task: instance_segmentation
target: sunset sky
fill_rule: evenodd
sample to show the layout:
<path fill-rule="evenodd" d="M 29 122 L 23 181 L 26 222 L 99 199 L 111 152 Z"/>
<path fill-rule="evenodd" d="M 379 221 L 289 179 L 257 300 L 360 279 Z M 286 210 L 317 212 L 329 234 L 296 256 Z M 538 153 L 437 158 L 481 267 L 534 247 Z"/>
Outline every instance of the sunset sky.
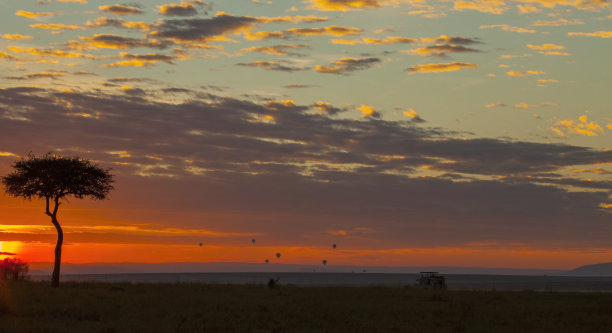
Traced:
<path fill-rule="evenodd" d="M 430 265 L 570 269 L 581 265 L 612 261 L 612 6 L 608 0 L 577 1 L 569 0 L 316 0 L 132 1 L 124 3 L 88 0 L 0 0 L 0 175 L 9 174 L 13 162 L 31 152 L 38 155 L 48 152 L 90 159 L 115 174 L 115 189 L 106 201 L 70 200 L 60 208 L 59 219 L 65 229 L 64 262 L 265 262 L 304 264 L 355 265 L 421 266 Z M 0 193 L 0 253 L 13 253 L 29 262 L 52 262 L 56 235 L 41 201 L 28 202 L 6 196 Z"/>

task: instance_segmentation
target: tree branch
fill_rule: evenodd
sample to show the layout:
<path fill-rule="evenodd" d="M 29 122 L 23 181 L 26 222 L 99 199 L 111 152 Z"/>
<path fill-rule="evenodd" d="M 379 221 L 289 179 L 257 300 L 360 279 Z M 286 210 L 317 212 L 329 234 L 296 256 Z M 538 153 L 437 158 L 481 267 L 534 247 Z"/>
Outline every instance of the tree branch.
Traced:
<path fill-rule="evenodd" d="M 49 209 L 50 208 L 49 201 L 49 196 L 47 196 L 45 197 L 46 201 L 46 209 L 45 214 L 51 217 L 53 216 Z"/>

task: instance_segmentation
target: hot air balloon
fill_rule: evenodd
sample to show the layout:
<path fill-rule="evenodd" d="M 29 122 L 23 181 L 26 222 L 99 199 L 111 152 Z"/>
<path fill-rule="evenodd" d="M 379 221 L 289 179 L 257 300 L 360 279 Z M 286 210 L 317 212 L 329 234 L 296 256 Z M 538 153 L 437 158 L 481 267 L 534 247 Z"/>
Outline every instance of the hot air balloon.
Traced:
<path fill-rule="evenodd" d="M 327 260 L 323 260 L 322 262 L 325 267 L 327 263 Z"/>
<path fill-rule="evenodd" d="M 277 260 L 278 259 L 279 259 L 281 255 L 280 253 L 276 253 Z"/>
<path fill-rule="evenodd" d="M 332 245 L 333 249 L 337 249 L 336 248 L 337 245 L 335 243 Z"/>
<path fill-rule="evenodd" d="M 252 244 L 255 244 L 256 241 L 257 240 L 253 239 L 251 240 Z"/>

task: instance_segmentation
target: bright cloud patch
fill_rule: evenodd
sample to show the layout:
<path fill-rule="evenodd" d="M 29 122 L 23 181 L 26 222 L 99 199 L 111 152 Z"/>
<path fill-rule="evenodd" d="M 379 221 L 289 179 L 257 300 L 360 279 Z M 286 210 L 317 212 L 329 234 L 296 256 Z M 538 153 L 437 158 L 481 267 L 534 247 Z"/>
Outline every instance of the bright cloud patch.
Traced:
<path fill-rule="evenodd" d="M 426 64 L 418 65 L 410 67 L 407 71 L 414 73 L 435 73 L 449 71 L 456 71 L 464 69 L 474 68 L 478 68 L 479 66 L 474 64 L 463 62 L 454 62 L 450 63 L 446 63 Z"/>
<path fill-rule="evenodd" d="M 612 31 L 597 31 L 595 32 L 588 33 L 582 32 L 569 32 L 568 35 L 571 36 L 586 36 L 591 37 L 608 38 L 612 38 Z"/>
<path fill-rule="evenodd" d="M 504 0 L 487 0 L 467 1 L 459 0 L 454 2 L 454 9 L 459 11 L 464 10 L 474 10 L 485 13 L 496 14 L 503 14 L 507 8 Z"/>
<path fill-rule="evenodd" d="M 375 0 L 311 0 L 310 2 L 314 8 L 323 11 L 346 11 L 360 9 L 376 8 L 380 7 L 379 1 Z"/>
<path fill-rule="evenodd" d="M 565 135 L 565 133 L 578 135 L 589 136 L 597 136 L 603 134 L 604 130 L 600 125 L 593 121 L 589 121 L 586 115 L 582 115 L 577 121 L 570 119 L 562 120 L 557 123 L 557 128 L 553 128 L 557 134 Z"/>
<path fill-rule="evenodd" d="M 118 4 L 114 5 L 110 5 L 100 6 L 98 7 L 100 11 L 108 12 L 109 13 L 116 15 L 127 15 L 142 14 L 143 12 L 137 7 Z"/>
<path fill-rule="evenodd" d="M 352 58 L 346 57 L 335 61 L 329 66 L 318 65 L 314 67 L 317 72 L 331 74 L 344 74 L 355 71 L 367 69 L 380 62 L 381 60 L 378 58 L 369 57 L 371 58 Z"/>

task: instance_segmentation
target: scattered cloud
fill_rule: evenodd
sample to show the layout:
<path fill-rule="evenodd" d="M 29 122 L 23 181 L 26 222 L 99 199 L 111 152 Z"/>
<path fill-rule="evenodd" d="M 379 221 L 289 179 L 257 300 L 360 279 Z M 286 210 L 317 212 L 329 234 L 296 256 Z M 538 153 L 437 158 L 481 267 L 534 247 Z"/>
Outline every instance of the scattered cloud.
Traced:
<path fill-rule="evenodd" d="M 608 38 L 612 38 L 612 31 L 595 31 L 597 32 L 592 32 L 588 33 L 584 32 L 568 32 L 568 36 L 586 36 L 591 37 Z"/>
<path fill-rule="evenodd" d="M 255 46 L 243 49 L 239 51 L 239 54 L 245 53 L 256 52 L 267 53 L 265 54 L 284 56 L 291 55 L 295 56 L 300 54 L 293 52 L 287 50 L 310 49 L 309 45 L 299 44 L 294 45 L 290 44 L 281 44 L 283 45 L 261 46 Z"/>
<path fill-rule="evenodd" d="M 562 52 L 557 50 L 564 50 L 565 46 L 555 44 L 551 44 L 550 43 L 546 44 L 536 45 L 529 44 L 526 46 L 530 49 L 538 51 L 538 53 L 545 55 L 553 55 L 570 56 L 570 54 L 566 52 Z"/>
<path fill-rule="evenodd" d="M 449 71 L 456 71 L 464 69 L 475 68 L 479 68 L 479 66 L 474 64 L 463 62 L 454 62 L 450 63 L 442 63 L 426 64 L 416 65 L 409 68 L 408 71 L 412 73 L 435 73 Z"/>
<path fill-rule="evenodd" d="M 507 71 L 506 73 L 508 76 L 521 77 L 529 75 L 541 75 L 546 74 L 546 73 L 542 71 L 532 70 L 528 70 L 526 71 Z"/>
<path fill-rule="evenodd" d="M 295 89 L 308 88 L 312 87 L 311 85 L 297 84 L 287 84 L 289 85 L 285 85 L 284 88 Z"/>
<path fill-rule="evenodd" d="M 362 104 L 357 110 L 360 110 L 362 113 L 361 117 L 365 117 L 364 118 L 368 117 L 375 118 L 379 118 L 381 117 L 381 113 L 375 109 L 373 107 Z"/>
<path fill-rule="evenodd" d="M 143 14 L 143 12 L 139 7 L 135 6 L 131 6 L 119 4 L 114 4 L 116 5 L 108 5 L 100 6 L 97 8 L 101 11 L 110 13 L 116 15 L 128 15 Z"/>
<path fill-rule="evenodd" d="M 347 11 L 359 9 L 379 8 L 381 5 L 378 0 L 309 0 L 313 8 L 323 11 Z"/>
<path fill-rule="evenodd" d="M 146 54 L 138 54 L 120 53 L 121 57 L 125 60 L 109 64 L 105 64 L 104 67 L 147 67 L 156 65 L 159 62 L 163 62 L 169 64 L 174 64 L 174 61 L 178 59 L 178 56 L 162 54 L 156 54 L 152 53 Z"/>
<path fill-rule="evenodd" d="M 14 40 L 28 40 L 33 39 L 33 37 L 29 35 L 13 34 L 4 34 L 1 36 L 5 39 Z"/>
<path fill-rule="evenodd" d="M 565 49 L 565 46 L 555 44 L 551 44 L 550 43 L 546 44 L 536 45 L 528 44 L 527 47 L 533 50 L 560 50 Z"/>
<path fill-rule="evenodd" d="M 520 27 L 516 27 L 505 24 L 497 24 L 495 25 L 482 25 L 478 28 L 483 29 L 494 28 L 498 28 L 502 30 L 507 31 L 519 33 L 526 33 L 533 34 L 537 32 L 533 29 L 529 29 Z"/>
<path fill-rule="evenodd" d="M 404 51 L 410 54 L 424 56 L 432 56 L 445 57 L 449 53 L 478 53 L 482 51 L 460 45 L 456 45 L 450 44 L 443 45 L 437 44 L 439 45 L 424 46 L 426 47 Z"/>
<path fill-rule="evenodd" d="M 405 117 L 407 117 L 413 121 L 416 122 L 424 122 L 424 121 L 420 116 L 414 109 L 410 108 L 406 109 L 399 109 L 402 111 L 402 115 Z"/>
<path fill-rule="evenodd" d="M 494 14 L 499 15 L 504 13 L 508 9 L 505 5 L 505 0 L 477 0 L 473 1 L 455 0 L 454 3 L 454 9 L 459 11 L 466 10 L 474 10 L 486 13 Z"/>
<path fill-rule="evenodd" d="M 27 80 L 34 79 L 46 78 L 55 79 L 55 78 L 65 76 L 65 72 L 41 72 L 37 73 L 30 73 L 21 77 L 7 77 L 7 79 Z"/>
<path fill-rule="evenodd" d="M 170 16 L 192 16 L 197 15 L 198 12 L 193 3 L 186 1 L 181 1 L 180 4 L 166 4 L 158 6 L 158 11 L 161 15 Z"/>
<path fill-rule="evenodd" d="M 296 65 L 289 62 L 283 61 L 253 61 L 255 62 L 243 63 L 239 63 L 235 65 L 241 66 L 261 68 L 266 70 L 279 71 L 288 72 L 301 71 L 307 69 L 303 67 L 294 66 Z"/>
<path fill-rule="evenodd" d="M 49 17 L 60 15 L 56 13 L 47 12 L 35 13 L 22 10 L 20 10 L 16 12 L 15 15 L 24 17 L 29 18 Z"/>
<path fill-rule="evenodd" d="M 424 43 L 438 43 L 459 44 L 465 45 L 476 44 L 482 44 L 479 38 L 471 38 L 456 36 L 452 36 L 442 35 L 438 37 L 426 37 L 420 38 L 420 41 Z"/>
<path fill-rule="evenodd" d="M 327 26 L 329 27 L 317 28 L 293 28 L 282 31 L 273 31 L 275 32 L 261 31 L 252 33 L 250 32 L 245 32 L 245 38 L 252 40 L 262 40 L 274 38 L 286 39 L 298 36 L 318 36 L 322 35 L 333 36 L 349 36 L 361 34 L 363 30 L 359 28 L 340 26 Z"/>
<path fill-rule="evenodd" d="M 178 43 L 195 42 L 205 42 L 217 40 L 226 35 L 244 32 L 251 29 L 258 23 L 258 19 L 254 17 L 244 16 L 234 16 L 221 12 L 214 17 L 210 18 L 195 18 L 179 19 L 163 20 L 149 35 L 153 37 L 173 40 Z"/>
<path fill-rule="evenodd" d="M 329 115 L 334 115 L 339 113 L 343 111 L 345 111 L 345 109 L 336 107 L 334 106 L 330 103 L 322 101 L 318 101 L 310 106 L 311 108 L 319 110 L 324 112 Z"/>
<path fill-rule="evenodd" d="M 18 58 L 10 54 L 3 52 L 0 51 L 0 59 L 14 60 L 18 60 Z"/>
<path fill-rule="evenodd" d="M 339 59 L 333 62 L 327 66 L 319 65 L 315 66 L 314 70 L 321 73 L 334 74 L 345 74 L 351 72 L 360 70 L 364 70 L 369 68 L 382 61 L 378 58 L 373 57 L 365 58 L 352 58 L 347 57 Z"/>
<path fill-rule="evenodd" d="M 543 103 L 533 104 L 522 103 L 516 104 L 512 107 L 514 108 L 519 109 L 541 108 L 539 107 L 551 107 L 558 106 L 558 104 L 550 102 L 541 102 Z"/>
<path fill-rule="evenodd" d="M 93 56 L 77 52 L 68 52 L 60 50 L 47 49 L 37 48 L 25 48 L 14 46 L 10 46 L 6 48 L 15 53 L 23 53 L 32 55 L 43 56 L 48 56 L 62 58 L 93 58 Z"/>
<path fill-rule="evenodd" d="M 560 18 L 556 20 L 542 20 L 534 21 L 531 26 L 559 26 L 576 25 L 580 25 L 585 24 L 583 21 L 579 19 L 575 19 L 569 20 L 562 18 Z"/>
<path fill-rule="evenodd" d="M 593 121 L 589 121 L 587 116 L 583 115 L 577 120 L 568 119 L 559 121 L 556 125 L 557 127 L 552 129 L 559 135 L 564 136 L 567 134 L 571 134 L 587 136 L 597 136 L 603 134 L 604 130 L 600 125 Z"/>
<path fill-rule="evenodd" d="M 127 49 L 143 47 L 158 49 L 164 49 L 169 47 L 172 43 L 166 41 L 162 42 L 155 40 L 142 39 L 136 38 L 124 37 L 119 35 L 109 34 L 96 34 L 92 37 L 80 37 L 86 47 L 116 49 Z"/>
<path fill-rule="evenodd" d="M 68 30 L 75 30 L 81 28 L 77 25 L 73 24 L 30 24 L 31 29 L 32 28 L 40 29 L 55 30 L 59 31 Z"/>
<path fill-rule="evenodd" d="M 150 31 L 153 25 L 150 23 L 142 22 L 126 21 L 120 18 L 115 18 L 99 17 L 92 21 L 88 21 L 84 24 L 88 27 L 92 28 L 109 27 L 113 27 L 129 29 L 135 29 L 145 31 Z"/>
<path fill-rule="evenodd" d="M 574 173 L 588 173 L 607 174 L 612 174 L 612 171 L 607 170 L 600 167 L 599 168 L 585 169 L 575 169 L 571 171 Z"/>
<path fill-rule="evenodd" d="M 530 4 L 524 5 L 519 4 L 518 6 L 517 4 L 517 8 L 521 14 L 523 14 L 536 13 L 541 11 L 541 9 L 533 5 L 528 5 Z"/>

